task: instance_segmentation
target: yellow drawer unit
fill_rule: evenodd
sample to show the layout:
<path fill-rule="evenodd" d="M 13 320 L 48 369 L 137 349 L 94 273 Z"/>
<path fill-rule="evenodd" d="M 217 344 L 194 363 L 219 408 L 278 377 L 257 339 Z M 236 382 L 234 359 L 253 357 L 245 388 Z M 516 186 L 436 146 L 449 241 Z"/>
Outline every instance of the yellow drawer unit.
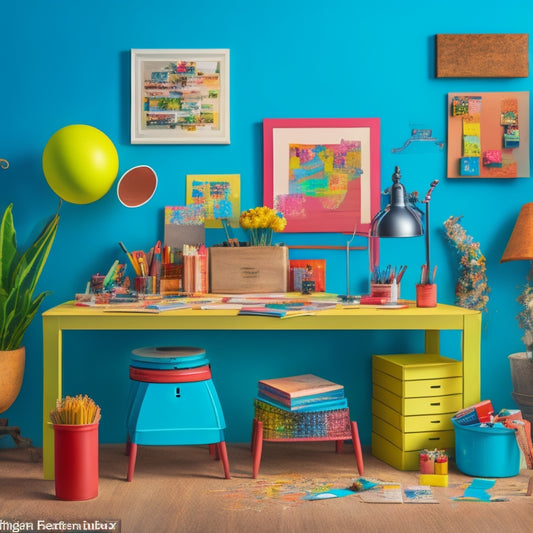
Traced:
<path fill-rule="evenodd" d="M 454 431 L 451 419 L 455 413 L 463 407 L 463 389 L 462 362 L 436 354 L 400 354 L 396 355 L 373 355 L 373 387 L 372 410 L 373 419 L 372 438 L 372 452 L 376 457 L 401 470 L 419 470 L 419 452 L 423 449 L 445 449 L 452 454 L 455 443 Z"/>
<path fill-rule="evenodd" d="M 403 432 L 378 417 L 373 417 L 373 431 L 389 441 L 397 447 L 404 451 L 419 451 L 425 449 L 448 449 L 455 446 L 455 434 L 454 430 L 425 432 L 415 432 L 409 433 Z"/>
<path fill-rule="evenodd" d="M 436 354 L 423 354 L 373 355 L 373 368 L 398 379 L 404 381 L 427 379 L 436 379 L 462 376 L 462 362 Z"/>
<path fill-rule="evenodd" d="M 462 377 L 456 377 L 433 379 L 407 380 L 401 380 L 373 368 L 373 382 L 378 383 L 384 388 L 399 396 L 410 397 L 418 397 L 455 394 L 462 394 L 462 385 L 463 387 Z"/>
<path fill-rule="evenodd" d="M 371 449 L 374 456 L 399 470 L 419 470 L 419 451 L 404 451 L 399 448 L 386 439 L 374 432 L 372 432 Z"/>
<path fill-rule="evenodd" d="M 372 415 L 385 421 L 401 431 L 408 433 L 417 432 L 427 432 L 453 430 L 453 425 L 451 419 L 457 411 L 440 414 L 409 416 L 404 416 L 376 399 L 372 399 Z"/>
<path fill-rule="evenodd" d="M 373 388 L 373 397 L 379 401 L 390 407 L 402 415 L 413 415 L 436 414 L 452 412 L 456 412 L 462 408 L 462 394 L 449 395 L 445 396 L 436 396 L 416 398 L 408 398 L 396 395 L 374 383 Z"/>

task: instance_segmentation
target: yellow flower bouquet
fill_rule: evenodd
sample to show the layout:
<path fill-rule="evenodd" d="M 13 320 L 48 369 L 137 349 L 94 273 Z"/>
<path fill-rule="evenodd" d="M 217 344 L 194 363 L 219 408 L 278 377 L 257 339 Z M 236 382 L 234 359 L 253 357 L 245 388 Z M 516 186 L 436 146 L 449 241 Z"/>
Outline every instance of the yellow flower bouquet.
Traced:
<path fill-rule="evenodd" d="M 282 214 L 269 207 L 263 206 L 250 209 L 241 213 L 239 223 L 242 228 L 249 231 L 251 246 L 270 246 L 272 243 L 272 236 L 273 232 L 282 232 L 285 228 L 287 221 Z"/>

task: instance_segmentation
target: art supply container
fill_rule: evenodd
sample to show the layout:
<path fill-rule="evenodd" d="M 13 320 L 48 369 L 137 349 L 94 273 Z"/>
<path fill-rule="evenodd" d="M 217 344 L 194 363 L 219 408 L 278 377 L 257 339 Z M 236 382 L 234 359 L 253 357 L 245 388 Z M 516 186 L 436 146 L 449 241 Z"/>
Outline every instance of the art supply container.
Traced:
<path fill-rule="evenodd" d="M 135 278 L 135 289 L 138 297 L 142 299 L 146 295 L 153 294 L 154 290 L 154 276 L 142 276 Z"/>
<path fill-rule="evenodd" d="M 92 499 L 98 496 L 99 469 L 98 438 L 98 422 L 90 424 L 54 424 L 55 486 L 56 499 L 75 501 Z"/>
<path fill-rule="evenodd" d="M 416 307 L 424 307 L 428 308 L 437 306 L 437 284 L 416 284 Z"/>
<path fill-rule="evenodd" d="M 371 283 L 370 288 L 370 295 L 373 297 L 385 298 L 389 301 L 391 300 L 392 284 Z M 397 298 L 400 298 L 400 283 L 397 286 Z"/>
<path fill-rule="evenodd" d="M 433 454 L 424 453 L 420 453 L 419 461 L 420 467 L 419 469 L 421 474 L 435 474 L 435 458 Z"/>
<path fill-rule="evenodd" d="M 492 427 L 484 424 L 461 425 L 452 419 L 455 431 L 455 458 L 457 467 L 462 473 L 475 477 L 481 477 L 496 478 L 517 476 L 520 470 L 520 452 L 514 430 L 506 428 L 500 423 L 495 423 Z"/>

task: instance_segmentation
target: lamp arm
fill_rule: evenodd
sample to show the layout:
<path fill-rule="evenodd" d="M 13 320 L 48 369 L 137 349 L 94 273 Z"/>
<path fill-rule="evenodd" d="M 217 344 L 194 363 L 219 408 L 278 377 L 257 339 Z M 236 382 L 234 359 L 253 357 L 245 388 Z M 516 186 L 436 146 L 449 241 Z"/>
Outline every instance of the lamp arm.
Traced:
<path fill-rule="evenodd" d="M 429 200 L 426 204 L 426 229 L 425 234 L 426 256 L 426 269 L 427 281 L 430 285 L 432 282 L 432 277 L 430 271 L 430 236 L 429 232 L 430 210 L 430 205 Z"/>
<path fill-rule="evenodd" d="M 432 275 L 430 271 L 430 236 L 429 232 L 430 222 L 430 202 L 432 193 L 435 188 L 440 181 L 436 179 L 431 182 L 430 187 L 423 201 L 426 205 L 425 221 L 426 221 L 425 235 L 426 255 L 426 269 L 427 283 L 430 284 L 432 283 Z"/>

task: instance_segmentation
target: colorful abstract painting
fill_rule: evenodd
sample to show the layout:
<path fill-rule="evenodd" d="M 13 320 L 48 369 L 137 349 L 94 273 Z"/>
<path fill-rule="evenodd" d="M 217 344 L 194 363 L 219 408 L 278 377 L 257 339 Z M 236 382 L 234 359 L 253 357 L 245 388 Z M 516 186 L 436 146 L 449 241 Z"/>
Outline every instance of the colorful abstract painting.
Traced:
<path fill-rule="evenodd" d="M 379 208 L 379 119 L 299 119 L 273 120 L 265 119 L 264 124 L 264 141 L 265 145 L 264 162 L 265 167 L 264 202 L 282 213 L 287 220 L 286 232 L 332 232 L 351 233 L 356 229 L 357 233 L 366 235 L 373 216 Z"/>
<path fill-rule="evenodd" d="M 187 205 L 199 207 L 203 209 L 205 217 L 205 227 L 210 228 L 223 228 L 221 219 L 229 219 L 231 226 L 238 227 L 238 222 L 240 214 L 240 175 L 236 174 L 231 174 L 227 175 L 187 175 Z"/>
<path fill-rule="evenodd" d="M 506 178 L 529 177 L 529 92 L 499 92 L 497 93 L 456 93 L 448 95 L 448 166 L 447 177 L 452 178 Z"/>

